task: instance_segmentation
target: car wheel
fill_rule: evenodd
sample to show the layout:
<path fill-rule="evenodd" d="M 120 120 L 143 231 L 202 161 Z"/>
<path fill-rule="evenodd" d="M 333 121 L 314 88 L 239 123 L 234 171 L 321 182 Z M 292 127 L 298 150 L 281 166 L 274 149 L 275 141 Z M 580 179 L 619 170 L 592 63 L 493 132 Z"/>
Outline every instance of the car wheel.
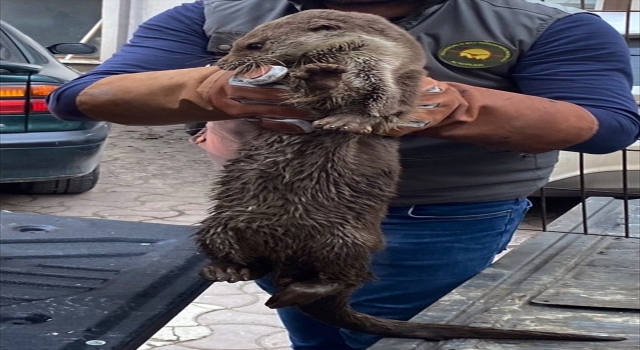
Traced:
<path fill-rule="evenodd" d="M 85 175 L 73 178 L 58 180 L 31 182 L 20 184 L 20 191 L 30 194 L 77 194 L 86 192 L 94 188 L 98 181 L 100 172 L 99 165 L 91 172 Z"/>

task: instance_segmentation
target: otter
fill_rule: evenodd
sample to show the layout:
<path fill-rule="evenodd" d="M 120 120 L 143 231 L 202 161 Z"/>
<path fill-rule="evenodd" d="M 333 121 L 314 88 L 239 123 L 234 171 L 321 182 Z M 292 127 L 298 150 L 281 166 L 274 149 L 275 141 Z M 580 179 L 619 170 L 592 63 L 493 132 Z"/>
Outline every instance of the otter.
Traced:
<path fill-rule="evenodd" d="M 364 283 L 374 278 L 369 269 L 372 254 L 384 248 L 384 238 L 380 228 L 400 175 L 399 139 L 380 135 L 402 123 L 410 122 L 422 79 L 425 75 L 425 57 L 422 46 L 406 32 L 385 19 L 375 15 L 327 10 L 306 10 L 259 26 L 236 41 L 228 54 L 216 63 L 223 69 L 234 70 L 240 75 L 259 67 L 270 65 L 284 66 L 289 70 L 280 82 L 288 87 L 287 103 L 306 108 L 319 116 L 313 124 L 317 130 L 306 134 L 290 135 L 264 129 L 242 144 L 235 158 L 229 160 L 215 182 L 212 194 L 213 205 L 207 218 L 201 222 L 195 236 L 197 245 L 213 262 L 201 269 L 201 276 L 207 280 L 233 282 L 259 279 L 269 274 L 279 289 L 265 304 L 271 308 L 294 306 L 309 316 L 333 326 L 386 337 L 440 340 L 455 338 L 481 338 L 555 340 L 623 340 L 619 337 L 486 328 L 457 325 L 426 324 L 377 318 L 354 311 L 349 305 L 349 296 Z"/>

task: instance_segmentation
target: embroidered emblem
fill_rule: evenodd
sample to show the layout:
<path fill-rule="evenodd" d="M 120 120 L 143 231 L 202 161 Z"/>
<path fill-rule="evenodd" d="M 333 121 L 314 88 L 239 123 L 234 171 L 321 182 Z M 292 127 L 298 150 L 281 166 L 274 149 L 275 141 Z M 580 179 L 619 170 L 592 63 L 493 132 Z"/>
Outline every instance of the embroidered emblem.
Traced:
<path fill-rule="evenodd" d="M 438 56 L 441 61 L 454 66 L 468 68 L 485 68 L 498 66 L 508 62 L 514 58 L 513 49 L 503 44 L 487 41 L 466 41 L 452 44 L 442 49 L 438 52 Z"/>

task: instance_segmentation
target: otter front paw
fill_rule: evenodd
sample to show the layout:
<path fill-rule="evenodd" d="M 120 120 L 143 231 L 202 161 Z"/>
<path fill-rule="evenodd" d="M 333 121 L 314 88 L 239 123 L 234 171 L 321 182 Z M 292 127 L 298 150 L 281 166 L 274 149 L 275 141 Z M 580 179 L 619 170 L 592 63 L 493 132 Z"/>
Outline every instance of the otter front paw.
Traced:
<path fill-rule="evenodd" d="M 200 276 L 207 280 L 218 282 L 225 282 L 234 283 L 240 281 L 254 280 L 263 277 L 266 273 L 266 272 L 248 268 L 247 266 L 231 263 L 214 262 L 202 267 L 200 271 Z"/>
<path fill-rule="evenodd" d="M 319 63 L 311 63 L 313 64 L 308 64 L 296 69 L 292 70 L 290 74 L 292 78 L 303 80 L 309 89 L 324 90 L 334 89 L 340 85 L 342 78 L 342 74 L 347 71 L 346 67 L 337 64 Z"/>

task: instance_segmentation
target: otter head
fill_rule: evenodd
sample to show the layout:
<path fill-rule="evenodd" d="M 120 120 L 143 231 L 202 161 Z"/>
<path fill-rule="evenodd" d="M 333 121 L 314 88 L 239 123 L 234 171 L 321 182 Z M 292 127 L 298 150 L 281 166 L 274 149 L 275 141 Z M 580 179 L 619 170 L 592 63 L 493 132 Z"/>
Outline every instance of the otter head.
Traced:
<path fill-rule="evenodd" d="M 381 17 L 367 14 L 329 10 L 307 10 L 272 21 L 259 26 L 236 41 L 229 53 L 218 62 L 218 66 L 227 70 L 235 70 L 239 73 L 245 73 L 261 66 L 268 65 L 278 65 L 291 68 L 314 62 L 331 63 L 339 55 L 347 52 L 361 50 L 372 37 L 382 35 L 381 30 L 390 26 L 395 30 L 403 31 Z"/>

